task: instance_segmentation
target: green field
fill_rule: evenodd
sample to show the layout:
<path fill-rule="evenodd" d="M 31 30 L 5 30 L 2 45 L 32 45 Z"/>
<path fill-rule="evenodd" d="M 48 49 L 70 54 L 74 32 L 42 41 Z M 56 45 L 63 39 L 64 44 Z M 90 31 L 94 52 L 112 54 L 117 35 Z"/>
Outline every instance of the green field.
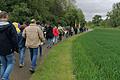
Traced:
<path fill-rule="evenodd" d="M 103 30 L 101 29 L 90 32 L 89 34 L 83 35 L 77 38 L 73 43 L 73 54 L 74 70 L 74 74 L 76 75 L 76 79 L 79 80 L 120 80 L 120 30 L 105 29 Z"/>
<path fill-rule="evenodd" d="M 51 50 L 49 54 L 46 58 L 44 62 L 44 64 L 40 65 L 40 66 L 37 70 L 37 71 L 33 76 L 31 79 L 32 80 L 120 80 L 120 30 L 114 29 L 97 29 L 93 31 L 88 33 L 78 35 L 66 40 L 55 47 Z"/>

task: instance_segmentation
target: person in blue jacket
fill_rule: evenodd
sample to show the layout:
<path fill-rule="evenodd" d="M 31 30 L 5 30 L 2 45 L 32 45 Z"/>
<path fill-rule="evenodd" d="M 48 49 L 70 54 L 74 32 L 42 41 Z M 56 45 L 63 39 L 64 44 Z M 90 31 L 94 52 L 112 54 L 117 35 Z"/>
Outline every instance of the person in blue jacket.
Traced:
<path fill-rule="evenodd" d="M 25 51 L 26 47 L 25 46 L 25 41 L 26 41 L 24 37 L 22 35 L 24 29 L 30 25 L 28 24 L 25 22 L 24 21 L 23 25 L 21 25 L 20 29 L 19 27 L 20 31 L 18 38 L 19 52 L 19 66 L 21 69 L 24 65 Z"/>

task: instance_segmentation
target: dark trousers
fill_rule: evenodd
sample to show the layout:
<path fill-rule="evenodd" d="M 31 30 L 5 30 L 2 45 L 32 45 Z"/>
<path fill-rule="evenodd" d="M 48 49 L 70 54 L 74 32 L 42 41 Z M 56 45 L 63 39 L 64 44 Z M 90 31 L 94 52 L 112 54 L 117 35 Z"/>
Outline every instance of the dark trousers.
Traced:
<path fill-rule="evenodd" d="M 40 58 L 42 55 L 42 48 L 41 44 L 39 48 L 40 52 Z"/>

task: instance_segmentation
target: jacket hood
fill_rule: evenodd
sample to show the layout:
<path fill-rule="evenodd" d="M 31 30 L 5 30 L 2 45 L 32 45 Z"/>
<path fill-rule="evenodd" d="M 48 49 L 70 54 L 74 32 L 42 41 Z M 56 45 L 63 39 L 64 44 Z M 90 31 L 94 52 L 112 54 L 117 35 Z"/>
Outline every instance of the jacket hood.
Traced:
<path fill-rule="evenodd" d="M 31 23 L 30 26 L 37 26 L 37 24 Z"/>
<path fill-rule="evenodd" d="M 0 22 L 0 32 L 8 28 L 10 24 L 9 22 Z"/>

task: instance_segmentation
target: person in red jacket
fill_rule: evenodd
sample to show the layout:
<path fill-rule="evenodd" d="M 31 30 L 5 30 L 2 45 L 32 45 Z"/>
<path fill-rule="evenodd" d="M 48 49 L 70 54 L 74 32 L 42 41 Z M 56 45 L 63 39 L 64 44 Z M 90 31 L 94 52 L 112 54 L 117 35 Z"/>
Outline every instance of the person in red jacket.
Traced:
<path fill-rule="evenodd" d="M 59 32 L 57 27 L 56 26 L 53 28 L 54 40 L 53 38 L 53 42 L 55 45 L 58 41 Z"/>

